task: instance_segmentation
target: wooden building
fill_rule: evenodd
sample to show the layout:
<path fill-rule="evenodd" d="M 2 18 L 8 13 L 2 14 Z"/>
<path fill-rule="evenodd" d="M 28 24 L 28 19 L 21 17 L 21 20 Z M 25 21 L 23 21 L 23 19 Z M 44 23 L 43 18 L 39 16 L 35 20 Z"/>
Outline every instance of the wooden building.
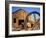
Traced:
<path fill-rule="evenodd" d="M 18 10 L 12 14 L 12 27 L 15 28 L 19 28 L 21 26 L 19 25 L 23 25 L 21 24 L 25 21 L 26 17 L 28 14 L 27 12 L 21 9 Z"/>

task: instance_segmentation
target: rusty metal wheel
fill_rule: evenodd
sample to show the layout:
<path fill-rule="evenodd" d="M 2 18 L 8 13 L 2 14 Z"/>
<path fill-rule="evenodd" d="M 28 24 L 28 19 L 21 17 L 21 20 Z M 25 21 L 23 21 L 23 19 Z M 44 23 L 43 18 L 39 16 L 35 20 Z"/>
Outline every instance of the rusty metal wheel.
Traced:
<path fill-rule="evenodd" d="M 35 11 L 34 12 L 30 12 L 27 16 L 25 22 L 26 25 L 29 21 L 30 22 L 32 30 L 34 29 L 32 28 L 36 28 L 34 27 L 40 24 L 39 21 L 40 23 L 40 13 Z M 32 17 L 32 15 L 33 15 L 33 16 Z"/>

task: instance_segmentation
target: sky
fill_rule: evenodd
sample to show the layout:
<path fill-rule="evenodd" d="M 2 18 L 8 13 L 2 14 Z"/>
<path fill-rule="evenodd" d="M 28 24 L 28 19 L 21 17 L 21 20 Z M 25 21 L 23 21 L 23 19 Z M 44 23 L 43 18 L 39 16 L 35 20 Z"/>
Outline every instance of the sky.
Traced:
<path fill-rule="evenodd" d="M 37 8 L 33 7 L 35 8 L 31 7 L 12 7 L 12 13 L 19 9 L 22 9 L 28 12 L 32 12 L 35 11 L 40 12 L 40 8 Z"/>
<path fill-rule="evenodd" d="M 33 12 L 34 11 L 41 13 L 40 12 L 40 8 L 37 8 L 33 7 L 35 8 L 31 7 L 12 7 L 12 12 L 13 14 L 16 10 L 21 9 L 22 9 L 28 12 L 29 13 Z M 36 17 L 37 20 L 39 17 L 38 15 L 35 15 Z M 32 15 L 33 19 L 35 18 L 33 17 L 34 15 Z"/>

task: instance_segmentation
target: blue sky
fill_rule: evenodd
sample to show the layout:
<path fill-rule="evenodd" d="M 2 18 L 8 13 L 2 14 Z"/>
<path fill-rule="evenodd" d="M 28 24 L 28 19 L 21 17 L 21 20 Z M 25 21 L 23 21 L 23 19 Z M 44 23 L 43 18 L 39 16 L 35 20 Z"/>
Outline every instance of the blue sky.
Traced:
<path fill-rule="evenodd" d="M 28 12 L 29 13 L 35 11 L 39 12 L 40 14 L 40 8 L 37 8 L 33 7 L 35 8 L 31 7 L 12 7 L 12 13 L 19 9 L 22 9 Z M 38 17 L 40 16 L 36 15 L 36 19 L 40 18 Z M 33 14 L 32 18 L 34 16 Z"/>
<path fill-rule="evenodd" d="M 35 11 L 40 12 L 40 8 L 37 8 L 33 7 L 35 8 L 31 7 L 12 7 L 12 12 L 14 12 L 19 9 L 22 9 L 28 12 L 32 12 Z"/>

